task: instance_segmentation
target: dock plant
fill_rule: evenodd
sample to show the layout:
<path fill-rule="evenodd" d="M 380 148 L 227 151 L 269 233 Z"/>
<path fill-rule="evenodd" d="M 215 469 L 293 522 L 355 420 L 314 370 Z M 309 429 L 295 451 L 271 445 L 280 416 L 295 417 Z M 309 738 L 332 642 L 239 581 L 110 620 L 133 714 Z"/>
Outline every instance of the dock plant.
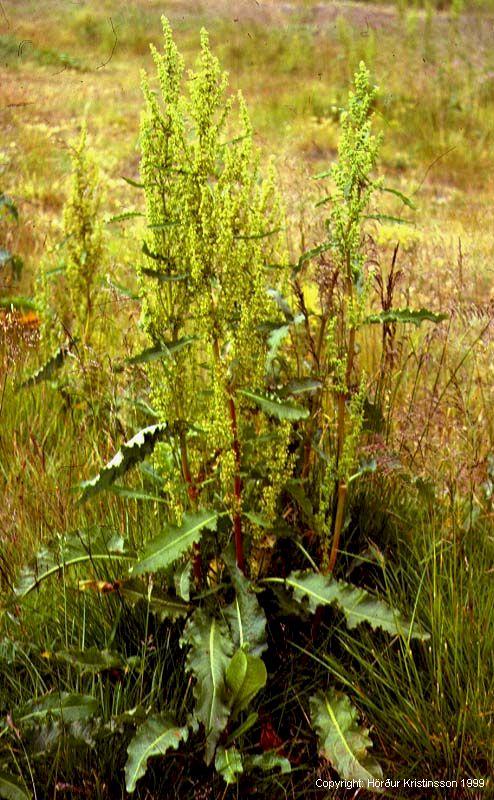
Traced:
<path fill-rule="evenodd" d="M 140 188 L 144 191 L 146 226 L 138 275 L 146 348 L 131 360 L 146 367 L 153 424 L 135 433 L 95 477 L 81 484 L 83 502 L 108 491 L 130 492 L 116 482 L 141 462 L 154 481 L 155 495 L 131 494 L 135 499 L 153 500 L 167 511 L 159 533 L 139 543 L 131 530 L 127 538 L 99 530 L 93 535 L 67 534 L 23 571 L 16 590 L 19 603 L 43 589 L 48 579 L 77 572 L 79 593 L 103 595 L 122 609 L 145 608 L 147 642 L 150 616 L 182 650 L 183 692 L 177 705 L 147 704 L 143 687 L 152 657 L 128 661 L 123 653 L 63 649 L 63 660 L 102 679 L 112 664 L 127 664 L 124 680 L 136 682 L 139 705 L 108 716 L 111 735 L 124 734 L 127 747 L 125 782 L 129 794 L 137 790 L 152 760 L 190 747 L 230 785 L 254 770 L 290 772 L 293 765 L 275 736 L 267 736 L 260 701 L 269 685 L 274 632 L 316 618 L 312 627 L 315 637 L 322 614 L 335 615 L 351 631 L 363 624 L 406 641 L 427 639 L 427 632 L 373 592 L 332 575 L 344 520 L 346 489 L 356 473 L 356 453 L 362 422 L 366 378 L 356 369 L 357 332 L 364 319 L 366 285 L 363 225 L 375 183 L 371 176 L 379 150 L 370 125 L 374 95 L 367 70 L 361 65 L 343 118 L 339 159 L 331 174 L 335 184 L 325 242 L 289 266 L 284 239 L 284 216 L 273 165 L 263 171 L 243 97 L 228 94 L 228 79 L 211 50 L 204 30 L 196 69 L 186 74 L 167 19 L 163 19 L 164 52 L 152 48 L 156 77 L 143 76 Z M 312 691 L 305 713 L 313 728 L 319 754 L 344 779 L 381 780 L 383 770 L 370 752 L 372 742 L 348 696 L 324 684 Z M 75 179 L 74 193 L 65 215 L 66 232 L 76 232 L 70 248 L 67 278 L 71 291 L 84 299 L 81 335 L 88 336 L 93 312 L 92 291 L 101 242 L 97 228 L 79 229 L 95 198 Z M 314 319 L 307 310 L 301 278 L 305 264 L 325 255 L 326 278 L 318 277 L 325 304 L 323 315 Z M 74 707 L 83 707 L 77 719 L 96 723 L 100 709 L 97 689 L 92 696 L 64 696 L 55 713 L 69 724 Z M 55 705 L 50 694 L 33 709 L 13 711 L 12 730 L 28 728 L 34 713 L 51 719 Z M 294 505 L 301 506 L 316 532 L 310 552 Z M 297 359 L 292 349 L 302 336 L 310 355 Z M 304 491 L 310 482 L 320 490 L 313 507 Z M 328 288 L 334 274 L 337 287 L 334 300 Z M 251 739 L 255 726 L 262 728 L 260 738 Z M 82 164 L 84 139 L 75 164 Z"/>

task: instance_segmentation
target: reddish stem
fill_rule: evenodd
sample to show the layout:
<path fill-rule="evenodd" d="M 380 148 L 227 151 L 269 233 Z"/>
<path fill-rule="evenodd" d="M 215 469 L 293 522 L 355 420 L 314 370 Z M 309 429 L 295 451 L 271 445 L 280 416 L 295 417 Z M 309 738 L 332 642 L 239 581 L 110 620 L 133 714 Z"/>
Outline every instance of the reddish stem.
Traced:
<path fill-rule="evenodd" d="M 243 543 L 243 536 L 241 514 L 242 494 L 242 484 L 240 475 L 241 463 L 237 421 L 235 405 L 233 397 L 229 397 L 229 408 L 233 440 L 232 445 L 235 461 L 235 466 L 236 470 L 234 478 L 234 487 L 235 509 L 233 518 L 234 528 L 234 535 L 236 558 L 236 562 L 239 569 L 245 573 L 245 561 Z"/>

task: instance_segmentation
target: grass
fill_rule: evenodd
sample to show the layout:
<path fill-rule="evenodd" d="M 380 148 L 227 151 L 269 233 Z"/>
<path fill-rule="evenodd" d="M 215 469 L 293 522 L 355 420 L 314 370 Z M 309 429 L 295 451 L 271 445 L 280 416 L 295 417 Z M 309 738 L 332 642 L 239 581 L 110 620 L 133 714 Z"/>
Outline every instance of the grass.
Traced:
<path fill-rule="evenodd" d="M 384 138 L 382 171 L 387 183 L 414 199 L 416 211 L 383 194 L 381 210 L 407 222 L 373 227 L 368 252 L 385 281 L 398 243 L 394 306 L 423 306 L 448 313 L 446 324 L 394 333 L 389 382 L 375 395 L 378 412 L 389 421 L 366 433 L 366 448 L 379 467 L 352 502 L 343 572 L 380 588 L 394 606 L 412 610 L 432 638 L 425 649 L 346 630 L 324 617 L 317 632 L 294 626 L 287 643 L 283 625 L 269 632 L 280 653 L 270 666 L 272 691 L 261 699 L 266 719 L 281 718 L 279 731 L 293 756 L 294 773 L 271 782 L 259 775 L 253 786 L 259 797 L 315 797 L 314 778 L 332 774 L 316 753 L 308 722 L 308 697 L 316 686 L 334 679 L 350 693 L 371 729 L 374 747 L 390 776 L 487 777 L 494 768 L 493 734 L 494 620 L 491 459 L 494 448 L 492 238 L 494 182 L 490 168 L 494 125 L 494 66 L 490 37 L 492 2 L 474 2 L 437 14 L 400 1 L 391 5 L 294 3 L 291 10 L 272 3 L 235 5 L 218 3 L 171 3 L 169 15 L 189 64 L 197 51 L 197 28 L 207 25 L 214 49 L 230 72 L 232 87 L 244 90 L 264 155 L 275 153 L 290 224 L 290 249 L 293 256 L 316 241 L 322 225 L 314 204 L 325 192 L 311 177 L 335 158 L 339 112 L 358 61 L 364 58 L 381 88 L 376 112 Z M 4 1 L 0 9 L 0 95 L 1 101 L 0 188 L 14 198 L 19 209 L 19 225 L 0 220 L 0 245 L 22 255 L 26 265 L 19 286 L 0 275 L 0 291 L 31 296 L 40 258 L 60 258 L 51 248 L 60 238 L 60 213 L 65 199 L 71 140 L 86 115 L 92 144 L 104 177 L 106 216 L 141 207 L 141 197 L 121 177 L 138 178 L 137 138 L 141 100 L 138 70 L 150 67 L 148 41 L 160 42 L 160 3 L 135 1 L 124 8 L 110 0 L 73 7 L 51 0 L 44 3 Z M 99 313 L 108 320 L 105 357 L 96 356 L 82 392 L 69 376 L 66 386 L 45 384 L 19 393 L 18 382 L 41 361 L 34 319 L 2 313 L 0 335 L 0 481 L 5 499 L 0 506 L 0 583 L 7 593 L 21 567 L 40 548 L 64 532 L 102 525 L 140 544 L 159 530 L 166 512 L 158 506 L 112 496 L 107 503 L 79 504 L 72 486 L 95 473 L 134 429 L 150 422 L 144 411 L 126 400 L 130 377 L 115 370 L 115 359 L 137 351 L 133 331 L 140 312 L 134 300 L 108 289 Z M 50 796 L 125 797 L 121 773 L 128 738 L 113 736 L 109 717 L 129 709 L 150 706 L 183 711 L 179 690 L 185 679 L 176 630 L 155 623 L 144 607 L 131 613 L 112 597 L 78 592 L 61 580 L 21 609 L 6 603 L 2 617 L 0 704 L 3 716 L 51 689 L 99 695 L 105 727 L 98 732 L 78 729 L 76 743 L 57 744 L 49 758 L 27 756 L 27 744 L 8 732 L 19 770 Z M 174 781 L 182 798 L 236 797 L 199 765 L 198 744 L 194 739 L 179 762 L 168 759 L 155 764 L 141 798 L 159 797 Z M 114 649 L 146 661 L 148 669 L 85 677 L 52 654 L 68 646 Z M 132 225 L 108 224 L 108 269 L 113 281 L 132 289 L 141 244 Z M 380 331 L 371 330 L 359 358 L 372 381 L 380 372 L 376 354 Z M 257 726 L 246 743 L 251 748 L 261 735 Z M 337 625 L 338 650 L 327 652 Z M 97 577 L 113 581 L 112 565 Z M 28 743 L 42 753 L 47 743 Z M 22 644 L 8 643 L 13 630 Z"/>

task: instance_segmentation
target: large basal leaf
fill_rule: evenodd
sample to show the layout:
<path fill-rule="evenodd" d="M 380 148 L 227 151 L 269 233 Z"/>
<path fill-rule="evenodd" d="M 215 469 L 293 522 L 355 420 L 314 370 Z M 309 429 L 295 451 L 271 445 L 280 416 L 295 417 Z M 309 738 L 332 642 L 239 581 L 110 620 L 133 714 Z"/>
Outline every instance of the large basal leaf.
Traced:
<path fill-rule="evenodd" d="M 244 648 L 250 654 L 259 656 L 267 649 L 266 630 L 266 616 L 258 601 L 255 593 L 250 582 L 238 568 L 230 554 L 225 554 L 224 559 L 232 578 L 232 582 L 235 589 L 235 597 L 232 603 L 224 609 L 224 615 L 230 628 L 234 643 L 236 648 Z"/>
<path fill-rule="evenodd" d="M 32 794 L 26 790 L 25 786 L 19 779 L 4 771 L 0 771 L 0 797 L 4 800 L 31 800 Z"/>
<path fill-rule="evenodd" d="M 66 359 L 70 353 L 75 340 L 72 343 L 63 345 L 38 369 L 20 384 L 20 388 L 24 388 L 35 385 L 43 381 L 51 379 L 55 373 L 62 367 Z"/>
<path fill-rule="evenodd" d="M 316 732 L 320 754 L 329 761 L 338 774 L 345 780 L 361 780 L 365 782 L 383 777 L 380 765 L 367 751 L 373 746 L 367 729 L 358 725 L 358 712 L 345 694 L 332 690 L 326 694 L 321 691 L 309 699 L 312 724 Z"/>
<path fill-rule="evenodd" d="M 94 646 L 85 650 L 67 649 L 63 649 L 50 653 L 45 651 L 44 656 L 47 660 L 56 660 L 66 662 L 74 667 L 83 674 L 88 673 L 96 674 L 111 669 L 125 669 L 127 666 L 127 662 L 120 654 L 106 649 L 100 650 Z"/>
<path fill-rule="evenodd" d="M 281 421 L 287 420 L 290 421 L 296 421 L 306 419 L 309 415 L 308 409 L 302 407 L 292 403 L 274 398 L 261 394 L 245 390 L 240 390 L 240 394 L 244 396 L 259 407 L 264 413 Z"/>
<path fill-rule="evenodd" d="M 101 727 L 99 719 L 83 720 L 76 720 L 69 723 L 60 716 L 56 717 L 48 714 L 47 718 L 43 718 L 38 721 L 35 720 L 33 725 L 25 725 L 23 731 L 25 745 L 31 755 L 37 758 L 44 757 L 52 757 L 53 751 L 69 743 L 77 745 L 83 745 L 92 749 L 96 746 L 96 740 L 94 735 Z"/>
<path fill-rule="evenodd" d="M 447 314 L 436 313 L 426 309 L 414 310 L 406 308 L 404 309 L 392 309 L 371 315 L 364 322 L 377 324 L 390 323 L 411 323 L 418 327 L 422 322 L 427 321 L 438 323 L 447 318 Z"/>
<path fill-rule="evenodd" d="M 235 784 L 238 777 L 243 771 L 242 754 L 234 747 L 226 748 L 222 747 L 218 747 L 215 758 L 215 769 L 223 778 L 228 785 Z"/>
<path fill-rule="evenodd" d="M 182 523 L 179 527 L 170 526 L 161 534 L 156 537 L 147 544 L 142 557 L 133 568 L 133 574 L 137 575 L 147 572 L 153 572 L 159 569 L 166 568 L 191 548 L 200 538 L 204 527 L 214 531 L 216 526 L 217 516 L 216 512 L 212 511 L 201 510 L 196 513 L 184 515 Z"/>
<path fill-rule="evenodd" d="M 157 615 L 162 622 L 165 618 L 174 620 L 185 615 L 191 610 L 188 604 L 177 598 L 159 591 L 153 586 L 147 586 L 141 581 L 129 579 L 130 580 L 120 582 L 118 586 L 118 591 L 129 603 L 134 604 L 138 602 L 144 602 L 148 604 L 151 611 Z"/>
<path fill-rule="evenodd" d="M 68 723 L 85 721 L 95 715 L 98 709 L 98 703 L 97 699 L 89 695 L 60 692 L 53 692 L 31 701 L 20 709 L 14 720 L 19 724 L 36 723 L 48 716 L 61 719 L 64 723 Z"/>
<path fill-rule="evenodd" d="M 233 653 L 233 644 L 226 624 L 222 621 L 210 616 L 202 609 L 198 609 L 188 621 L 185 627 L 181 642 L 190 648 L 187 655 L 186 666 L 188 672 L 192 673 L 196 680 L 194 694 L 196 700 L 195 717 L 204 727 L 206 736 L 205 762 L 209 765 L 213 759 L 217 742 L 229 719 L 230 709 L 226 679 L 226 672 Z"/>
<path fill-rule="evenodd" d="M 117 535 L 111 535 L 99 529 L 96 534 L 92 532 L 79 532 L 63 538 L 53 550 L 44 549 L 38 553 L 33 563 L 23 569 L 15 588 L 16 594 L 22 598 L 38 587 L 47 579 L 68 568 L 85 562 L 106 561 L 111 561 L 115 559 L 132 560 L 136 557 L 132 554 L 125 552 L 123 539 Z"/>
<path fill-rule="evenodd" d="M 405 619 L 400 612 L 361 588 L 336 579 L 330 575 L 326 575 L 310 571 L 297 571 L 292 573 L 285 579 L 274 579 L 278 582 L 283 582 L 293 590 L 293 596 L 295 600 L 308 605 L 310 611 L 315 612 L 319 606 L 336 604 L 343 613 L 350 630 L 363 622 L 369 623 L 374 629 L 380 628 L 389 633 L 424 640 L 428 639 L 429 635 L 419 629 L 416 625 L 412 627 L 412 621 Z"/>
<path fill-rule="evenodd" d="M 112 459 L 106 464 L 95 478 L 81 483 L 82 499 L 86 499 L 106 489 L 135 465 L 144 460 L 153 450 L 156 444 L 165 434 L 167 430 L 167 424 L 156 424 L 141 430 L 134 437 L 124 444 Z"/>
<path fill-rule="evenodd" d="M 171 749 L 176 750 L 182 741 L 186 741 L 189 730 L 185 727 L 180 727 L 171 719 L 162 715 L 154 715 L 138 728 L 127 749 L 128 757 L 125 767 L 126 787 L 127 791 L 131 793 L 135 790 L 137 781 L 146 773 L 149 758 L 165 754 Z"/>
<path fill-rule="evenodd" d="M 255 769 L 260 769 L 265 772 L 271 771 L 278 768 L 282 774 L 287 774 L 291 772 L 291 763 L 287 758 L 280 755 L 275 750 L 269 750 L 259 754 L 245 756 L 244 763 L 245 772 L 249 772 Z"/>
<path fill-rule="evenodd" d="M 226 673 L 226 681 L 231 694 L 231 719 L 235 719 L 241 711 L 247 707 L 258 692 L 267 684 L 267 673 L 265 665 L 261 658 L 247 654 L 242 650 L 237 650 L 229 664 Z"/>

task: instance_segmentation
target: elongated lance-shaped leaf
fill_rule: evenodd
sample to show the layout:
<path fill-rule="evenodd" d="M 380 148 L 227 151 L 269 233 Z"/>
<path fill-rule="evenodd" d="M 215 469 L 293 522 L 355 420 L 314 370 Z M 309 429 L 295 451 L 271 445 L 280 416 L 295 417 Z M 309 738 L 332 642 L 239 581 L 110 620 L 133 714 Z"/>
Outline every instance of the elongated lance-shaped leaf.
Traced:
<path fill-rule="evenodd" d="M 319 606 L 335 604 L 344 614 L 348 627 L 351 629 L 364 622 L 369 624 L 375 629 L 380 628 L 388 633 L 425 640 L 430 636 L 409 620 L 405 619 L 400 612 L 362 588 L 354 586 L 329 575 L 325 575 L 308 570 L 292 572 L 286 579 L 274 579 L 274 581 L 284 583 L 293 590 L 293 598 L 303 604 L 308 605 L 309 610 L 314 613 Z"/>
<path fill-rule="evenodd" d="M 303 377 L 301 378 L 292 380 L 279 391 L 280 396 L 285 397 L 291 395 L 297 395 L 319 391 L 323 385 L 321 381 L 310 377 Z"/>
<path fill-rule="evenodd" d="M 262 753 L 246 756 L 244 760 L 245 773 L 257 768 L 265 772 L 279 769 L 282 774 L 287 774 L 291 772 L 291 763 L 287 758 L 280 755 L 275 750 L 270 750 Z"/>
<path fill-rule="evenodd" d="M 224 560 L 230 572 L 235 590 L 235 597 L 232 603 L 225 608 L 224 615 L 227 621 L 236 648 L 243 648 L 252 655 L 261 655 L 267 648 L 266 625 L 266 616 L 260 605 L 250 582 L 238 568 L 230 552 L 224 555 Z"/>
<path fill-rule="evenodd" d="M 125 767 L 126 788 L 129 793 L 134 792 L 138 780 L 145 775 L 149 758 L 165 754 L 171 749 L 176 750 L 181 743 L 187 740 L 189 730 L 185 727 L 180 727 L 169 717 L 162 715 L 153 715 L 142 724 L 137 730 L 127 749 L 128 757 Z"/>
<path fill-rule="evenodd" d="M 118 588 L 119 592 L 129 603 L 134 604 L 138 602 L 145 602 L 149 604 L 150 610 L 158 616 L 162 622 L 165 618 L 174 620 L 187 614 L 190 610 L 190 606 L 178 598 L 162 593 L 153 586 L 148 587 L 142 582 L 134 579 L 130 579 L 125 581 L 120 582 Z"/>
<path fill-rule="evenodd" d="M 32 796 L 31 792 L 26 789 L 25 784 L 21 782 L 19 778 L 15 777 L 4 771 L 0 771 L 0 797 L 4 800 L 31 800 Z"/>
<path fill-rule="evenodd" d="M 191 548 L 193 544 L 198 542 L 205 527 L 213 531 L 216 526 L 217 516 L 216 512 L 212 511 L 201 510 L 196 513 L 184 515 L 182 523 L 179 527 L 171 526 L 148 543 L 140 560 L 133 568 L 132 572 L 136 575 L 146 572 L 152 572 L 170 565 Z"/>
<path fill-rule="evenodd" d="M 131 364 L 149 363 L 164 358 L 169 358 L 174 354 L 189 346 L 195 341 L 195 337 L 191 336 L 186 336 L 174 341 L 165 342 L 161 342 L 151 347 L 147 348 L 140 353 L 132 357 L 126 359 L 126 363 Z"/>
<path fill-rule="evenodd" d="M 241 753 L 234 747 L 225 748 L 223 747 L 218 747 L 215 758 L 215 769 L 222 777 L 228 785 L 235 784 L 239 774 L 243 773 L 243 765 Z"/>
<path fill-rule="evenodd" d="M 85 532 L 78 532 L 62 538 L 58 545 L 51 550 L 45 548 L 38 553 L 33 563 L 23 569 L 15 588 L 16 594 L 22 598 L 38 587 L 46 580 L 68 568 L 82 563 L 111 561 L 116 559 L 135 560 L 135 555 L 125 551 L 123 538 L 117 536 L 100 529 L 91 529 Z"/>
<path fill-rule="evenodd" d="M 229 694 L 226 682 L 226 672 L 233 653 L 233 644 L 227 626 L 223 621 L 210 616 L 202 609 L 197 609 L 186 624 L 181 643 L 190 648 L 187 655 L 186 668 L 195 678 L 194 695 L 196 699 L 195 716 L 198 722 L 203 724 L 206 735 L 205 762 L 209 765 L 213 758 L 220 735 L 227 725 L 230 713 Z"/>
<path fill-rule="evenodd" d="M 86 499 L 106 489 L 135 465 L 144 460 L 153 450 L 156 444 L 165 434 L 167 430 L 167 424 L 156 424 L 143 429 L 122 446 L 113 458 L 106 464 L 95 478 L 81 483 L 79 487 L 82 491 L 82 499 Z"/>
<path fill-rule="evenodd" d="M 47 660 L 62 661 L 71 665 L 83 674 L 88 673 L 92 673 L 96 674 L 111 669 L 125 669 L 127 666 L 127 661 L 118 653 L 106 649 L 100 650 L 96 647 L 92 647 L 85 650 L 67 649 L 58 650 L 51 653 L 46 651 L 43 655 Z"/>
<path fill-rule="evenodd" d="M 276 398 L 271 398 L 261 394 L 245 390 L 241 390 L 238 392 L 247 398 L 261 409 L 265 413 L 270 416 L 282 421 L 286 420 L 291 421 L 296 421 L 306 419 L 309 415 L 309 410 L 290 402 L 280 400 Z"/>
<path fill-rule="evenodd" d="M 44 364 L 20 384 L 20 388 L 24 388 L 35 385 L 51 378 L 63 365 L 71 351 L 72 347 L 76 342 L 74 339 L 72 342 L 61 346 Z"/>
<path fill-rule="evenodd" d="M 53 692 L 31 701 L 20 709 L 14 716 L 16 721 L 20 724 L 33 723 L 38 722 L 48 716 L 59 718 L 66 723 L 78 722 L 86 720 L 95 715 L 99 706 L 97 699 L 89 695 L 75 694 L 63 692 Z"/>
<path fill-rule="evenodd" d="M 316 732 L 320 754 L 329 761 L 338 774 L 345 780 L 361 780 L 366 782 L 372 779 L 382 779 L 383 775 L 380 765 L 367 751 L 373 746 L 367 729 L 358 725 L 358 713 L 347 695 L 331 690 L 326 694 L 321 691 L 309 699 L 312 724 Z"/>
<path fill-rule="evenodd" d="M 447 315 L 442 313 L 436 313 L 423 308 L 419 310 L 406 309 L 392 309 L 374 314 L 366 318 L 365 322 L 377 324 L 390 323 L 411 323 L 418 327 L 422 322 L 427 321 L 438 323 L 448 318 Z"/>

